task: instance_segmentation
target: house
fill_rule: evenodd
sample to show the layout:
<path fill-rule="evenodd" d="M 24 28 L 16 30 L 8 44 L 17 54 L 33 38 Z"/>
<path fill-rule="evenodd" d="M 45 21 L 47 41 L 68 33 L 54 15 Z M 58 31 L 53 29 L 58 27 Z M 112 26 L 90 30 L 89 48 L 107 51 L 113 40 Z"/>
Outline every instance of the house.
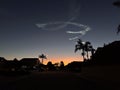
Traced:
<path fill-rule="evenodd" d="M 37 58 L 24 58 L 20 60 L 21 66 L 23 68 L 33 69 L 33 68 L 37 67 L 40 63 L 39 59 Z"/>
<path fill-rule="evenodd" d="M 4 62 L 7 61 L 4 57 L 0 57 L 0 62 Z"/>

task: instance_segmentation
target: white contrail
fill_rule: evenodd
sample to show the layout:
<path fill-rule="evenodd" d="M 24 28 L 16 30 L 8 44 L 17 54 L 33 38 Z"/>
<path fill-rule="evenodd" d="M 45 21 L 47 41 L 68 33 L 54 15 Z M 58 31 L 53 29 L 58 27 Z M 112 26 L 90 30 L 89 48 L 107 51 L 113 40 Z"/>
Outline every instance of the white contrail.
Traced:
<path fill-rule="evenodd" d="M 69 40 L 75 40 L 79 38 L 80 37 L 76 36 L 72 38 L 69 38 Z"/>
<path fill-rule="evenodd" d="M 66 33 L 71 34 L 76 34 L 85 35 L 89 30 L 90 32 L 90 27 L 84 26 L 81 27 L 85 29 L 84 30 L 78 31 L 66 31 Z"/>
<path fill-rule="evenodd" d="M 70 25 L 74 25 L 80 27 L 83 25 L 73 22 L 73 20 L 74 20 L 79 16 L 80 8 L 80 3 L 77 2 L 80 0 L 69 0 L 68 6 L 69 5 L 68 7 L 69 9 L 68 17 L 70 18 L 66 21 L 62 21 L 52 22 L 46 23 L 36 24 L 37 27 L 43 29 L 44 30 L 55 31 L 56 29 L 56 31 L 66 27 L 66 26 L 72 24 Z"/>
<path fill-rule="evenodd" d="M 74 30 L 70 31 L 69 30 L 65 32 L 68 34 L 72 34 L 76 35 L 72 38 L 69 38 L 69 40 L 73 40 L 77 39 L 82 36 L 84 35 L 89 31 L 90 31 L 91 28 L 85 25 L 78 23 L 72 20 L 78 19 L 77 18 L 79 15 L 80 10 L 80 6 L 78 2 L 77 1 L 79 0 L 74 1 L 72 0 L 72 2 L 70 2 L 70 4 L 69 11 L 70 9 L 69 16 L 68 15 L 69 19 L 70 20 L 64 21 L 51 22 L 47 23 L 37 23 L 36 25 L 37 27 L 42 29 L 43 30 L 54 31 L 66 29 L 67 26 L 69 25 L 74 26 L 78 28 L 78 31 L 72 31 Z"/>
<path fill-rule="evenodd" d="M 77 19 L 77 18 L 79 15 L 81 6 L 79 0 L 69 0 L 69 13 L 68 18 L 69 16 L 69 21 L 73 21 L 73 20 Z"/>
<path fill-rule="evenodd" d="M 66 31 L 66 33 L 73 34 L 79 34 L 84 35 L 85 33 L 85 31 Z"/>
<path fill-rule="evenodd" d="M 44 23 L 40 24 L 36 24 L 37 27 L 42 29 L 45 30 L 52 31 L 56 31 L 61 29 L 67 26 L 67 23 L 65 22 L 49 22 L 51 23 L 46 23 L 42 24 Z"/>
<path fill-rule="evenodd" d="M 85 25 L 74 22 L 70 22 L 66 21 L 68 22 L 54 22 L 48 23 L 36 24 L 37 27 L 42 29 L 52 31 L 52 30 L 56 30 L 56 31 L 60 29 L 64 28 L 68 25 L 73 25 L 77 27 L 82 28 L 85 32 L 86 30 L 86 32 L 90 30 L 90 27 L 86 26 Z M 71 32 L 72 32 L 72 31 L 71 30 Z"/>
<path fill-rule="evenodd" d="M 45 24 L 37 24 L 35 25 L 39 28 L 43 28 L 47 25 Z"/>
<path fill-rule="evenodd" d="M 45 23 L 43 24 L 43 23 L 42 24 L 36 24 L 37 27 L 43 29 L 43 30 L 48 30 L 48 31 L 55 31 L 66 28 L 68 25 L 72 25 L 79 28 L 78 29 L 80 29 L 80 30 L 77 31 L 66 31 L 67 34 L 81 35 L 82 36 L 85 35 L 87 32 L 90 31 L 91 28 L 85 25 L 79 23 L 76 23 L 76 22 L 71 22 L 69 21 L 69 22 L 68 21 L 67 22 L 51 22 L 51 23 Z M 79 38 L 80 36 L 76 36 L 72 38 L 69 38 L 69 40 L 73 40 Z M 81 29 L 82 29 L 82 30 Z"/>

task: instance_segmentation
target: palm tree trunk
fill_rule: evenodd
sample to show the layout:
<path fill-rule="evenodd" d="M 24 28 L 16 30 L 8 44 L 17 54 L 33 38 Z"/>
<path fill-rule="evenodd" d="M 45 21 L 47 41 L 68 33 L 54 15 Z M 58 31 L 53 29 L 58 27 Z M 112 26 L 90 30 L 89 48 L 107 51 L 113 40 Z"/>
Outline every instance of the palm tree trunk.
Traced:
<path fill-rule="evenodd" d="M 43 57 L 42 59 L 42 65 L 43 63 Z"/>
<path fill-rule="evenodd" d="M 83 62 L 85 59 L 84 54 L 83 56 Z"/>
<path fill-rule="evenodd" d="M 87 52 L 87 59 L 89 59 L 88 50 Z"/>
<path fill-rule="evenodd" d="M 83 62 L 85 59 L 85 54 L 84 50 L 82 50 Z"/>

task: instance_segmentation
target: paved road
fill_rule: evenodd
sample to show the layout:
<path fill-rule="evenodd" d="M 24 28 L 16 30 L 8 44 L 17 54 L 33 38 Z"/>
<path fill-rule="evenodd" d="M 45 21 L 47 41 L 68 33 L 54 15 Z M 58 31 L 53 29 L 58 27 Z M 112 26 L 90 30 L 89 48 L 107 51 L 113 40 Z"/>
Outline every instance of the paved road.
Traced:
<path fill-rule="evenodd" d="M 77 90 L 102 90 L 103 88 L 103 87 L 101 88 L 99 84 L 99 86 L 95 83 L 91 81 L 84 79 L 74 73 L 58 72 L 36 72 L 32 73 L 32 74 L 20 77 L 6 77 L 10 79 L 9 80 L 3 81 L 3 84 L 1 80 L 0 82 L 0 90 L 42 90 L 40 89 L 49 90 L 47 89 L 54 90 L 58 90 L 56 89 L 61 90 L 59 89 L 63 90 L 65 89 L 70 90 L 68 89 Z M 6 79 L 1 79 L 4 80 Z M 105 87 L 104 89 L 106 89 Z"/>

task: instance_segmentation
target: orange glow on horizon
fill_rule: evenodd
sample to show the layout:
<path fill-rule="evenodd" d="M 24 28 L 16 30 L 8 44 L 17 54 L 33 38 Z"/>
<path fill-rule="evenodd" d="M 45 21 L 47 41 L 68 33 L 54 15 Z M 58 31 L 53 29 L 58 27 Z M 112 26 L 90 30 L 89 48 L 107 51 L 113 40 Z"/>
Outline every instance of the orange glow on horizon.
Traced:
<path fill-rule="evenodd" d="M 60 63 L 60 61 L 63 61 L 65 65 L 66 65 L 71 62 L 74 61 L 83 61 L 83 58 L 79 56 L 80 57 L 57 57 L 53 58 L 53 57 L 46 59 L 44 59 L 43 63 L 46 65 L 50 60 L 53 64 L 56 63 Z"/>

